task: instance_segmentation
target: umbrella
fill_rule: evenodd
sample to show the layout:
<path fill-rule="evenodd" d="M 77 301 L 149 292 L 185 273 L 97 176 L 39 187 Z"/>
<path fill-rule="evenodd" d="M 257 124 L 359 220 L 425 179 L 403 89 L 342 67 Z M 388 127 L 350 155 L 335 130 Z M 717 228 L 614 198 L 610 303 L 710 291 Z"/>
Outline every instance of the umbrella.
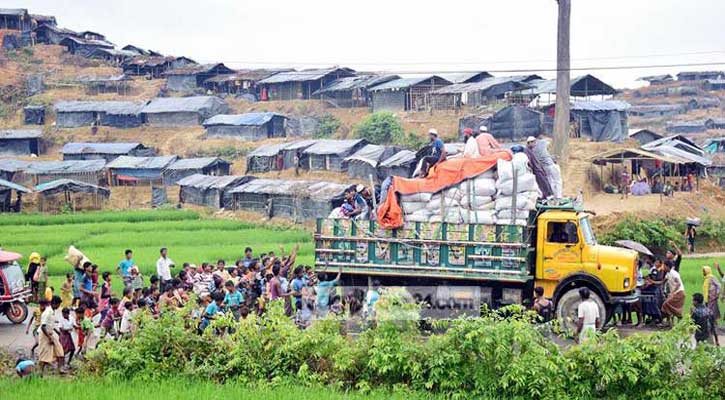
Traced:
<path fill-rule="evenodd" d="M 638 242 L 630 240 L 619 240 L 615 242 L 618 245 L 638 252 L 649 256 L 653 256 L 653 253 L 645 246 Z"/>

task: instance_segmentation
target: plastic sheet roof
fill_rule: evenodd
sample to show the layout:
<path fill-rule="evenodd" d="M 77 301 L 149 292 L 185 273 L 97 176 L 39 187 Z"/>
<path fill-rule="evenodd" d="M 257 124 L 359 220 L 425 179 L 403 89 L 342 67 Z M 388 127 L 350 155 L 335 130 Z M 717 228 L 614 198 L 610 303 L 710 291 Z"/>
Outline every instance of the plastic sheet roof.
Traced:
<path fill-rule="evenodd" d="M 60 179 L 37 185 L 35 188 L 36 191 L 45 195 L 50 195 L 67 191 L 79 193 L 97 193 L 106 196 L 110 196 L 110 189 L 101 187 L 95 185 L 79 181 L 68 179 Z"/>
<path fill-rule="evenodd" d="M 293 71 L 290 69 L 254 69 L 250 70 L 238 70 L 232 74 L 224 74 L 209 78 L 204 82 L 217 83 L 240 80 L 258 81 L 278 73 Z"/>
<path fill-rule="evenodd" d="M 39 138 L 43 137 L 42 130 L 30 130 L 24 129 L 26 130 L 0 130 L 0 140 L 7 139 L 29 139 Z"/>
<path fill-rule="evenodd" d="M 438 76 L 446 80 L 455 84 L 463 83 L 480 75 L 485 78 L 493 76 L 487 72 L 483 71 L 479 71 L 477 72 L 465 72 L 447 73 L 439 74 Z"/>
<path fill-rule="evenodd" d="M 304 140 L 296 141 L 289 143 L 282 149 L 285 150 L 295 150 L 304 149 L 309 147 L 316 143 L 317 143 L 318 140 L 312 139 L 307 139 L 309 140 Z"/>
<path fill-rule="evenodd" d="M 212 117 L 203 122 L 204 126 L 224 125 L 239 126 L 260 126 L 265 124 L 272 120 L 276 116 L 287 118 L 281 114 L 270 112 L 253 112 L 255 113 L 235 114 L 220 114 Z"/>
<path fill-rule="evenodd" d="M 175 156 L 144 157 L 121 156 L 110 162 L 106 167 L 110 169 L 164 169 L 177 159 L 179 157 Z"/>
<path fill-rule="evenodd" d="M 435 94 L 451 94 L 472 92 L 481 91 L 485 91 L 499 85 L 510 83 L 513 86 L 514 90 L 523 90 L 533 87 L 519 79 L 522 77 L 491 77 L 478 82 L 454 84 L 443 87 L 434 91 Z"/>
<path fill-rule="evenodd" d="M 639 81 L 655 82 L 664 81 L 669 81 L 673 80 L 673 79 L 672 75 L 668 74 L 663 74 L 665 75 L 660 75 L 644 76 L 637 79 Z"/>
<path fill-rule="evenodd" d="M 17 8 L 18 9 L 12 8 L 0 8 L 0 15 L 4 15 L 21 16 L 28 14 L 28 10 L 27 9 Z"/>
<path fill-rule="evenodd" d="M 13 159 L 0 159 L 0 171 L 15 172 L 21 171 L 25 169 L 31 162 L 21 160 Z"/>
<path fill-rule="evenodd" d="M 605 101 L 578 101 L 572 102 L 571 107 L 572 110 L 590 111 L 625 111 L 630 108 L 630 104 L 626 102 L 617 100 L 607 100 Z"/>
<path fill-rule="evenodd" d="M 348 74 L 349 75 L 354 75 L 354 71 L 350 69 L 346 68 L 332 67 L 334 68 L 318 69 L 310 69 L 298 71 L 291 71 L 281 72 L 265 78 L 259 81 L 260 84 L 270 84 L 292 82 L 297 82 L 312 81 L 321 79 L 330 74 L 340 71 Z"/>
<path fill-rule="evenodd" d="M 64 154 L 125 154 L 139 147 L 143 147 L 142 144 L 133 142 L 131 143 L 102 143 L 80 142 L 72 142 L 64 145 L 61 151 Z"/>
<path fill-rule="evenodd" d="M 379 165 L 381 167 L 393 167 L 402 166 L 416 160 L 416 153 L 412 151 L 408 150 L 402 150 L 388 158 L 382 161 Z"/>
<path fill-rule="evenodd" d="M 137 115 L 141 110 L 144 104 L 124 101 L 62 101 L 55 104 L 54 107 L 56 112 L 104 112 L 108 114 L 125 115 Z"/>
<path fill-rule="evenodd" d="M 5 189 L 10 189 L 14 190 L 18 192 L 26 193 L 30 193 L 32 191 L 31 190 L 21 185 L 2 179 L 0 179 L 0 189 L 7 188 Z"/>
<path fill-rule="evenodd" d="M 269 157 L 274 156 L 278 154 L 280 150 L 284 149 L 287 143 L 275 143 L 271 144 L 263 145 L 252 151 L 253 152 L 248 153 L 247 157 Z"/>
<path fill-rule="evenodd" d="M 400 78 L 398 75 L 360 75 L 362 76 L 357 76 L 341 78 L 334 81 L 325 87 L 313 93 L 313 95 L 343 91 L 349 91 L 357 89 L 368 88 Z"/>
<path fill-rule="evenodd" d="M 385 146 L 378 145 L 372 144 L 368 144 L 350 156 L 345 158 L 345 161 L 361 161 L 367 163 L 371 165 L 376 166 L 385 151 Z"/>
<path fill-rule="evenodd" d="M 215 69 L 221 74 L 231 74 L 235 72 L 235 71 L 229 68 L 222 63 L 212 63 L 208 64 L 196 64 L 188 65 L 170 70 L 166 72 L 166 75 L 192 75 L 204 73 L 212 73 Z"/>
<path fill-rule="evenodd" d="M 571 96 L 583 96 L 586 90 L 587 95 L 611 95 L 616 94 L 616 90 L 612 87 L 592 75 L 584 75 L 570 80 Z M 526 82 L 533 86 L 533 94 L 557 93 L 557 82 L 555 78 L 550 80 L 533 80 Z"/>
<path fill-rule="evenodd" d="M 222 99 L 214 96 L 194 96 L 190 97 L 162 98 L 156 98 L 150 101 L 140 112 L 148 114 L 157 113 L 186 112 L 198 112 L 207 109 L 212 109 L 226 104 Z"/>
<path fill-rule="evenodd" d="M 678 111 L 686 109 L 686 106 L 683 104 L 645 104 L 643 105 L 635 105 L 631 106 L 629 110 L 632 112 L 656 112 L 665 111 Z"/>
<path fill-rule="evenodd" d="M 303 153 L 308 154 L 326 155 L 329 154 L 340 154 L 349 151 L 360 143 L 365 142 L 363 139 L 345 140 L 339 140 L 325 139 L 323 140 L 319 140 L 314 144 L 303 151 Z"/>
<path fill-rule="evenodd" d="M 437 78 L 445 82 L 452 83 L 448 81 L 441 77 L 436 75 L 431 75 L 427 76 L 408 78 L 402 78 L 390 81 L 370 88 L 370 91 L 393 90 L 403 89 L 411 87 L 433 78 Z"/>
<path fill-rule="evenodd" d="M 67 160 L 63 161 L 34 161 L 30 162 L 23 168 L 21 170 L 26 173 L 35 175 L 52 174 L 63 174 L 86 173 L 90 173 L 102 171 L 105 166 L 105 160 Z"/>
<path fill-rule="evenodd" d="M 329 200 L 341 196 L 350 185 L 346 185 L 330 182 L 312 181 L 265 179 L 254 179 L 231 190 L 229 193 L 279 194 L 282 194 L 303 197 L 308 197 L 315 200 Z"/>
<path fill-rule="evenodd" d="M 218 157 L 207 157 L 205 158 L 196 158 L 178 159 L 166 167 L 167 170 L 174 170 L 197 169 L 201 169 L 216 163 L 221 163 L 230 164 L 229 162 Z"/>
<path fill-rule="evenodd" d="M 204 190 L 215 189 L 224 189 L 230 186 L 234 186 L 239 185 L 243 181 L 250 180 L 255 178 L 251 176 L 235 176 L 231 175 L 225 176 L 212 176 L 200 174 L 195 174 L 186 177 L 178 181 L 176 185 L 183 186 L 192 187 Z"/>

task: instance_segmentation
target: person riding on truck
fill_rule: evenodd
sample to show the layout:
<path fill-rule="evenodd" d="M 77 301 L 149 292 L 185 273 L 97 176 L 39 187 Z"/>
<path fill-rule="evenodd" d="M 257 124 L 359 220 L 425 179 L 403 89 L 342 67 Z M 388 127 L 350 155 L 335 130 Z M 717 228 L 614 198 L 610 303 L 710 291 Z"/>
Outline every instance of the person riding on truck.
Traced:
<path fill-rule="evenodd" d="M 436 129 L 432 128 L 429 131 L 429 135 L 431 146 L 431 155 L 424 157 L 422 161 L 422 167 L 418 177 L 424 178 L 428 175 L 430 168 L 445 160 L 446 158 L 446 154 L 444 142 L 438 137 L 438 133 Z"/>
<path fill-rule="evenodd" d="M 476 137 L 476 141 L 478 145 L 479 153 L 482 156 L 488 156 L 496 150 L 501 149 L 502 146 L 500 144 L 488 131 L 487 125 L 480 126 L 478 135 Z"/>

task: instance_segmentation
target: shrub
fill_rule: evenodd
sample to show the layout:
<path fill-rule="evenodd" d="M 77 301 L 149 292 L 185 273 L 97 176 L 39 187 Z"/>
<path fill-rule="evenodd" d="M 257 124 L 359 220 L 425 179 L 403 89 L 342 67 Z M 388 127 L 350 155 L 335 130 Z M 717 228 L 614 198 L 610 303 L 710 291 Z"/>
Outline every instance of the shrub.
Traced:
<path fill-rule="evenodd" d="M 612 245 L 616 240 L 633 240 L 641 243 L 648 247 L 654 252 L 664 252 L 669 246 L 669 241 L 673 241 L 684 250 L 684 234 L 686 226 L 686 221 L 682 219 L 675 219 L 661 218 L 650 220 L 645 220 L 633 217 L 627 217 L 615 225 L 612 230 L 601 236 L 600 241 L 604 244 Z M 697 228 L 699 241 L 712 242 L 717 245 L 725 245 L 725 221 L 707 216 L 701 220 L 701 225 Z"/>
<path fill-rule="evenodd" d="M 330 114 L 326 114 L 319 119 L 319 123 L 314 133 L 314 138 L 329 138 L 334 136 L 338 131 L 341 126 L 341 122 L 337 118 Z"/>
<path fill-rule="evenodd" d="M 364 139 L 371 143 L 378 144 L 383 144 L 400 143 L 405 139 L 403 129 L 396 116 L 388 112 L 377 112 L 368 116 L 355 126 L 354 133 L 357 138 Z"/>
<path fill-rule="evenodd" d="M 253 147 L 249 146 L 221 146 L 223 147 L 207 148 L 199 149 L 192 153 L 189 157 L 212 157 L 233 158 L 231 159 L 240 158 L 246 156 L 249 152 L 253 150 Z"/>

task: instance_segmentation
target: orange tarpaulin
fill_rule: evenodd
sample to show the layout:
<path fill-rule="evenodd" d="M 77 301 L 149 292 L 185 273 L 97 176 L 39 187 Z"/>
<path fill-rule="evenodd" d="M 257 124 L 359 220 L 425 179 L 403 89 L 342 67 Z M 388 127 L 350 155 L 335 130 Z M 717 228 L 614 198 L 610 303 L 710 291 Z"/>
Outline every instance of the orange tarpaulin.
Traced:
<path fill-rule="evenodd" d="M 391 185 L 384 203 L 380 205 L 377 211 L 377 219 L 380 226 L 386 229 L 394 229 L 404 225 L 402 209 L 398 203 L 396 193 L 403 195 L 417 193 L 433 193 L 457 184 L 465 180 L 481 174 L 495 166 L 499 159 L 510 161 L 513 157 L 508 150 L 500 150 L 481 158 L 457 158 L 446 160 L 432 168 L 427 177 L 420 179 L 411 179 L 394 176 Z"/>

